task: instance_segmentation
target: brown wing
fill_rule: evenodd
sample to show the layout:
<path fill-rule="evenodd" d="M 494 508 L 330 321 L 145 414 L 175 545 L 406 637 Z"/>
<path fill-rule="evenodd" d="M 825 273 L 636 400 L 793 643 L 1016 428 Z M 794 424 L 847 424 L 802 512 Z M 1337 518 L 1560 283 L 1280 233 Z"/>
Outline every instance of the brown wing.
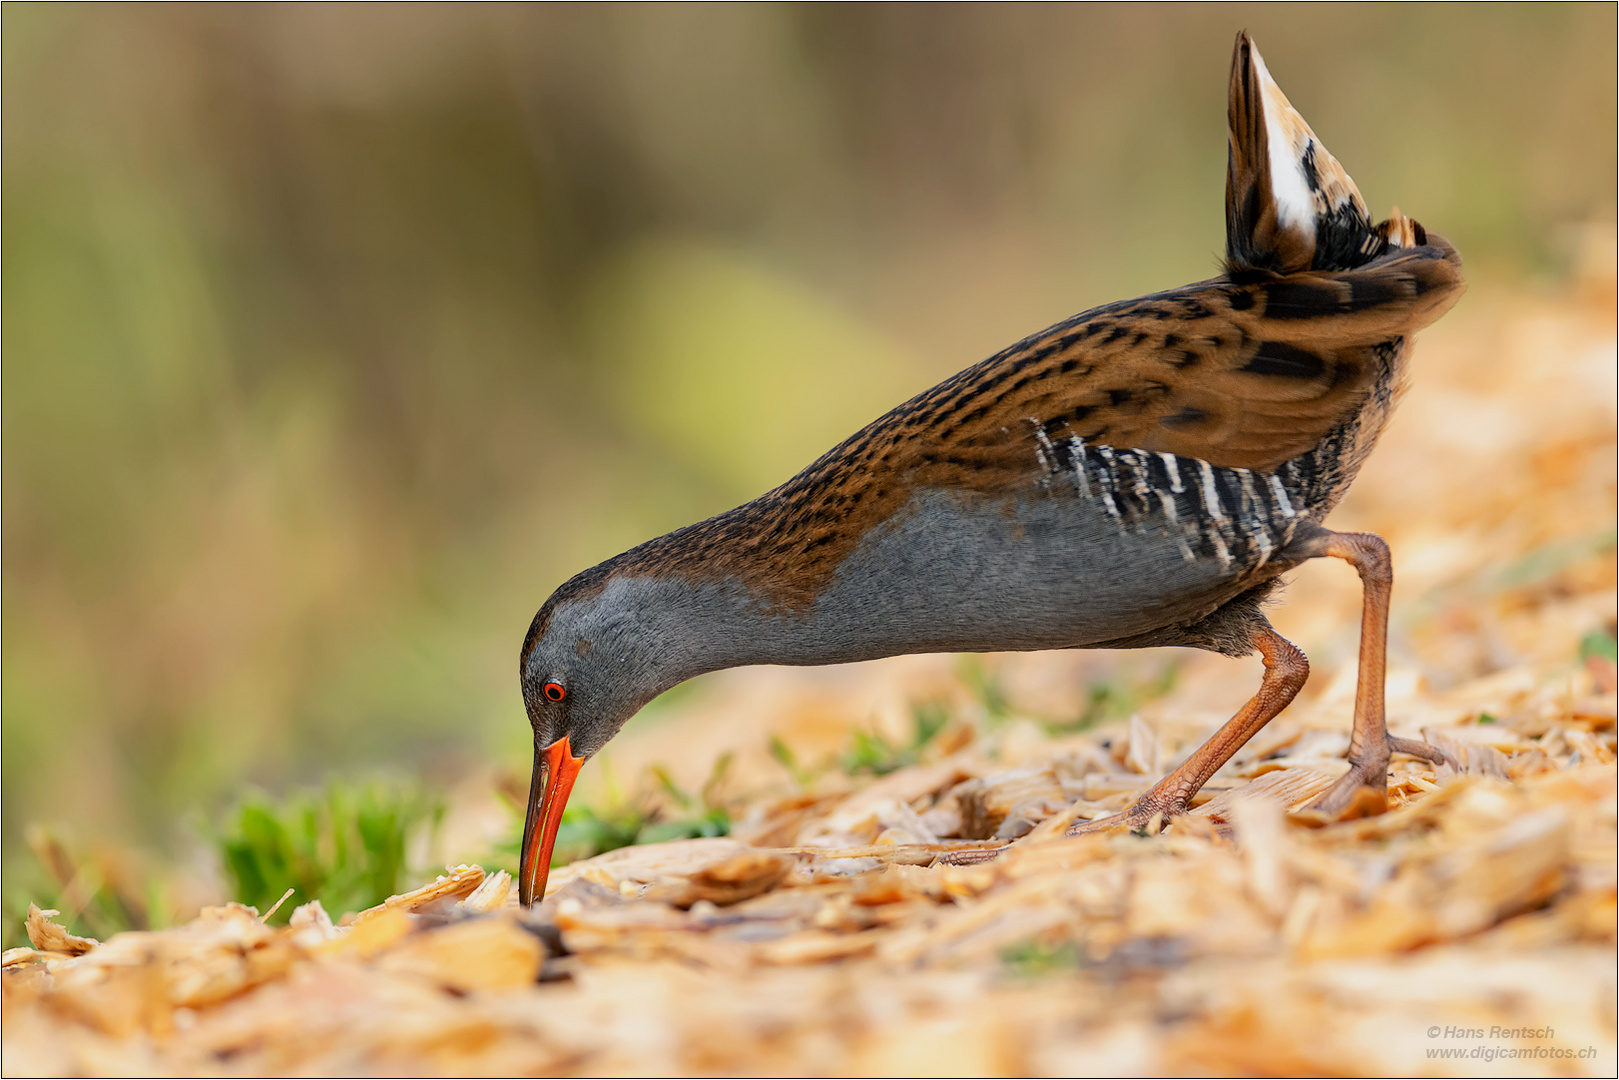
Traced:
<path fill-rule="evenodd" d="M 1175 453 L 1224 466 L 1270 470 L 1312 447 L 1361 409 L 1383 371 L 1377 348 L 1408 336 L 1441 316 L 1462 292 L 1459 257 L 1443 239 L 1428 235 L 1420 246 L 1398 251 L 1358 270 L 1290 275 L 1240 283 L 1218 280 L 1088 312 L 1020 343 L 911 402 L 895 427 L 907 464 L 926 473 L 951 460 L 995 472 L 993 447 L 1024 441 L 1032 424 L 1054 440 L 1077 436 L 1094 443 Z"/>

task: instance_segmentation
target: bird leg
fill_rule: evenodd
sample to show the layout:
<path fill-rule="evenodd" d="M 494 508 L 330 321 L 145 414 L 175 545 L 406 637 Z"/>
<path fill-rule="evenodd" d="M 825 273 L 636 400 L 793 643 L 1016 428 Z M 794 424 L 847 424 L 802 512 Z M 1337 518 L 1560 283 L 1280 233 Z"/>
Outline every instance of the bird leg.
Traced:
<path fill-rule="evenodd" d="M 1309 557 L 1328 556 L 1343 559 L 1356 568 L 1363 583 L 1364 597 L 1356 697 L 1348 758 L 1351 769 L 1309 806 L 1329 816 L 1339 816 L 1364 800 L 1371 812 L 1381 813 L 1387 804 L 1387 770 L 1393 752 L 1401 752 L 1435 763 L 1454 762 L 1445 752 L 1420 741 L 1391 737 L 1386 729 L 1385 692 L 1388 625 L 1392 582 L 1392 565 L 1387 543 L 1376 535 L 1363 533 L 1339 533 L 1324 531 L 1311 539 Z"/>
<path fill-rule="evenodd" d="M 1308 677 L 1309 665 L 1304 654 L 1266 623 L 1254 634 L 1253 643 L 1262 656 L 1265 670 L 1259 691 L 1213 737 L 1145 794 L 1125 813 L 1071 826 L 1066 835 L 1109 829 L 1123 824 L 1137 829 L 1149 825 L 1156 818 L 1162 823 L 1189 810 L 1191 799 L 1217 770 L 1256 733 L 1291 702 Z"/>

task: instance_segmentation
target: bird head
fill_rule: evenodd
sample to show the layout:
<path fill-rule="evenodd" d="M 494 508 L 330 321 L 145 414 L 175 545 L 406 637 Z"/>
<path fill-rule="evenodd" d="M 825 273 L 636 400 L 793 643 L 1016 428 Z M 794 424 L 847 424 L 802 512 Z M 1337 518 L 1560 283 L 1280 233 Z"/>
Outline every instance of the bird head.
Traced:
<path fill-rule="evenodd" d="M 613 579 L 600 567 L 582 574 L 558 589 L 538 612 L 525 639 L 520 662 L 521 686 L 534 737 L 534 764 L 521 851 L 519 894 L 524 906 L 542 898 L 562 813 L 583 764 L 606 744 L 641 707 L 670 685 L 668 656 L 660 644 L 664 635 L 638 614 L 628 582 Z"/>

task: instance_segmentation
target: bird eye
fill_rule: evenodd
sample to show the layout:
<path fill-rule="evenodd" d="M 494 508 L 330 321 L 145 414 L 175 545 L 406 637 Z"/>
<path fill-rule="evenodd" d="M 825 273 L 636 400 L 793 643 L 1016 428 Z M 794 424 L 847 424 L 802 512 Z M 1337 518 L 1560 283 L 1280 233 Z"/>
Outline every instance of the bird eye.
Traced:
<path fill-rule="evenodd" d="M 554 681 L 545 683 L 541 689 L 547 700 L 554 702 L 561 702 L 566 696 L 566 689 L 560 684 Z"/>

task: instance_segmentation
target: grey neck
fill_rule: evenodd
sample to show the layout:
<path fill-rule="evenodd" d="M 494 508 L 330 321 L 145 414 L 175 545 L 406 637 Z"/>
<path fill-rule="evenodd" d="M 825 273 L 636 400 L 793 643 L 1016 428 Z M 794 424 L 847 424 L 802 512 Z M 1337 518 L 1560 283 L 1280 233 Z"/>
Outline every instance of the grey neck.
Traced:
<path fill-rule="evenodd" d="M 683 578 L 629 576 L 612 581 L 601 598 L 602 605 L 612 608 L 624 622 L 634 625 L 634 635 L 657 671 L 664 689 L 697 675 L 726 668 L 759 664 L 826 664 L 861 658 L 838 648 L 837 634 L 828 634 L 823 621 L 774 608 L 738 583 L 694 583 Z"/>

